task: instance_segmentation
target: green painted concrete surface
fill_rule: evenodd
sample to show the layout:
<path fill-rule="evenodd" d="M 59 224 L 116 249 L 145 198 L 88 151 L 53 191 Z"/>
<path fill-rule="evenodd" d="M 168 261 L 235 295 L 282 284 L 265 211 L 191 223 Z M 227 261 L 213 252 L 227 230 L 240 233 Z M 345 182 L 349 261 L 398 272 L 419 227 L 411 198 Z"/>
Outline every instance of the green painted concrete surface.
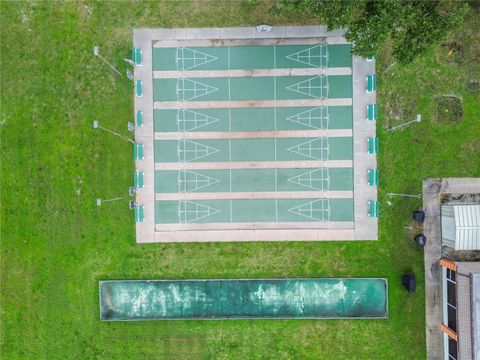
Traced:
<path fill-rule="evenodd" d="M 323 75 L 319 76 L 292 76 L 266 77 L 198 78 L 193 79 L 183 78 L 153 79 L 154 101 L 211 101 L 234 100 L 238 101 L 247 100 L 277 100 L 323 98 L 352 98 L 352 79 L 351 75 Z"/>
<path fill-rule="evenodd" d="M 153 48 L 153 71 L 190 70 L 213 70 L 246 69 L 305 68 L 328 67 L 352 67 L 351 44 L 333 44 L 331 45 L 290 45 L 268 46 L 236 46 L 173 48 Z"/>
<path fill-rule="evenodd" d="M 193 201 L 161 200 L 155 202 L 155 224 L 215 223 L 246 222 L 310 222 L 333 221 L 354 221 L 353 198 L 341 199 L 303 199 L 259 199 L 237 200 L 197 200 Z"/>
<path fill-rule="evenodd" d="M 352 106 L 331 106 L 329 107 L 290 107 L 268 108 L 243 108 L 219 109 L 215 108 L 205 109 L 154 109 L 154 123 L 156 132 L 172 132 L 245 131 L 295 130 L 336 129 L 352 129 Z"/>
<path fill-rule="evenodd" d="M 214 162 L 237 161 L 284 161 L 307 160 L 353 160 L 353 145 L 351 137 L 334 137 L 330 138 L 295 138 L 265 139 L 238 139 L 182 140 L 155 140 L 155 162 Z"/>
<path fill-rule="evenodd" d="M 357 318 L 388 318 L 388 288 L 386 279 L 370 278 L 352 278 L 348 279 L 328 278 L 295 278 L 293 279 L 217 279 L 195 280 L 155 280 L 99 281 L 100 307 L 100 319 L 112 321 L 132 320 L 203 319 L 238 319 L 261 318 L 314 319 Z"/>
<path fill-rule="evenodd" d="M 272 191 L 319 191 L 323 190 L 342 191 L 353 191 L 353 168 L 303 168 L 301 169 L 245 169 L 197 170 L 156 170 L 155 175 L 155 192 L 159 193 L 196 192 L 249 192 Z"/>

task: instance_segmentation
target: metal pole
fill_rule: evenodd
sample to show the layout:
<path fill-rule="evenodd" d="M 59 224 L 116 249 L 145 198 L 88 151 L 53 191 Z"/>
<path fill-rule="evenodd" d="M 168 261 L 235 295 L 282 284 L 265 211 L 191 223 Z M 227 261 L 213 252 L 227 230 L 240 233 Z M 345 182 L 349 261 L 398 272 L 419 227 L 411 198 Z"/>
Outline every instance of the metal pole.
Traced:
<path fill-rule="evenodd" d="M 112 134 L 130 142 L 135 145 L 135 141 L 132 139 L 117 133 L 116 132 L 106 128 L 100 126 L 97 120 L 94 120 L 93 124 L 93 128 L 96 129 L 96 128 L 101 129 Z"/>
<path fill-rule="evenodd" d="M 391 196 L 408 197 L 416 198 L 420 199 L 421 197 L 420 193 L 419 195 L 404 194 L 398 193 L 388 193 L 385 195 Z"/>
<path fill-rule="evenodd" d="M 94 48 L 94 55 L 97 56 L 103 61 L 115 72 L 119 75 L 121 76 L 121 73 L 111 64 L 99 54 L 99 48 L 100 47 L 96 46 Z"/>
<path fill-rule="evenodd" d="M 101 198 L 97 198 L 96 202 L 97 206 L 101 206 L 102 204 L 102 203 L 106 202 L 110 202 L 114 201 L 121 200 L 124 198 L 122 197 L 116 197 L 118 198 L 114 198 L 102 200 Z"/>
<path fill-rule="evenodd" d="M 398 125 L 391 128 L 387 129 L 387 132 L 391 131 L 395 131 L 396 130 L 414 123 L 421 122 L 421 114 L 417 114 L 417 116 L 415 120 L 410 121 L 403 124 Z"/>
<path fill-rule="evenodd" d="M 104 202 L 108 202 L 115 201 L 123 199 L 122 197 L 116 197 L 118 198 L 114 198 L 102 200 L 102 204 Z"/>

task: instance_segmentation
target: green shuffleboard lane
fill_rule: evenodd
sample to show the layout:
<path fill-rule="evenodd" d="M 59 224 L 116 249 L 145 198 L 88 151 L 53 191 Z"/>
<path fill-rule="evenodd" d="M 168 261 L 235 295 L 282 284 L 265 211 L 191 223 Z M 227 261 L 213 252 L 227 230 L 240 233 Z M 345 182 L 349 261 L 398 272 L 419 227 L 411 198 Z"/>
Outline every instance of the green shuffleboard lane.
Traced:
<path fill-rule="evenodd" d="M 153 48 L 153 71 L 202 70 L 228 70 L 257 69 L 280 69 L 303 68 L 319 68 L 352 67 L 351 44 L 318 44 L 316 45 L 288 45 L 266 46 L 235 46 L 172 48 Z"/>
<path fill-rule="evenodd" d="M 290 107 L 268 108 L 233 108 L 229 109 L 223 108 L 199 109 L 154 109 L 154 115 L 155 132 L 194 132 L 225 131 L 262 131 L 285 130 L 347 129 L 352 129 L 352 106 L 321 106 L 319 107 Z"/>

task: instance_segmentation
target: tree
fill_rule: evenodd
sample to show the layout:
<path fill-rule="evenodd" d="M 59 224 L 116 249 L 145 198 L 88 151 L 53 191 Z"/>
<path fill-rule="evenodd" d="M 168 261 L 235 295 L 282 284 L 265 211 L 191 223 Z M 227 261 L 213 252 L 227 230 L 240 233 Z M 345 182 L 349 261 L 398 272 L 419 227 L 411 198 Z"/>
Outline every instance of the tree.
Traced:
<path fill-rule="evenodd" d="M 327 25 L 328 29 L 347 28 L 345 38 L 353 43 L 353 53 L 364 57 L 375 55 L 387 39 L 391 39 L 393 46 L 393 55 L 397 61 L 404 64 L 408 63 L 431 46 L 441 41 L 453 30 L 460 26 L 469 8 L 468 4 L 463 2 L 442 0 L 438 1 L 404 0 L 345 0 L 341 1 L 329 0 L 277 0 L 272 8 L 273 12 L 281 12 L 296 9 L 311 12 L 323 23 Z"/>

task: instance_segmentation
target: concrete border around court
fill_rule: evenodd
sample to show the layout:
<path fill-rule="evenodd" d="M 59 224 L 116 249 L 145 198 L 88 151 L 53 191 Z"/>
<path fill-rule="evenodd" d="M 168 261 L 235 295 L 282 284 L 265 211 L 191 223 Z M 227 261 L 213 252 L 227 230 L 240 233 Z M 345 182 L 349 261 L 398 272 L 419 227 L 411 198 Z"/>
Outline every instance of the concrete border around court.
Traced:
<path fill-rule="evenodd" d="M 136 239 L 138 243 L 195 241 L 256 241 L 373 240 L 378 239 L 378 220 L 367 216 L 367 200 L 376 200 L 376 188 L 367 186 L 367 168 L 376 166 L 376 156 L 367 156 L 366 140 L 368 136 L 375 136 L 375 123 L 367 123 L 365 112 L 366 104 L 375 100 L 375 94 L 365 94 L 365 75 L 374 73 L 374 62 L 367 62 L 363 59 L 354 56 L 352 65 L 353 79 L 353 111 L 354 123 L 353 130 L 354 152 L 354 207 L 355 223 L 354 230 L 350 229 L 327 230 L 323 229 L 296 229 L 217 231 L 156 231 L 154 212 L 155 208 L 154 175 L 156 165 L 153 158 L 154 135 L 153 110 L 159 103 L 153 101 L 152 47 L 160 45 L 159 41 L 167 46 L 178 46 L 179 42 L 187 41 L 192 46 L 204 43 L 211 47 L 214 43 L 224 44 L 229 41 L 238 45 L 250 45 L 258 43 L 264 45 L 302 41 L 305 45 L 304 39 L 308 39 L 312 43 L 323 43 L 336 44 L 349 43 L 343 38 L 345 29 L 330 31 L 324 26 L 277 26 L 268 33 L 257 33 L 255 27 L 215 28 L 147 29 L 133 29 L 133 46 L 142 49 L 142 66 L 135 66 L 134 73 L 135 80 L 142 80 L 143 88 L 143 96 L 134 98 L 135 114 L 137 110 L 143 111 L 143 127 L 135 130 L 135 141 L 144 144 L 144 159 L 135 161 L 135 170 L 144 172 L 145 187 L 137 190 L 136 203 L 143 205 L 145 214 L 143 223 L 136 223 Z M 172 106 L 178 107 L 179 102 L 173 102 Z M 213 102 L 206 102 L 205 107 L 209 106 Z"/>
<path fill-rule="evenodd" d="M 367 137 L 376 137 L 376 122 L 367 120 L 367 104 L 376 103 L 376 93 L 366 93 L 366 76 L 375 74 L 375 61 L 368 61 L 357 56 L 353 56 L 352 66 L 353 94 L 352 98 L 353 102 L 353 127 L 354 155 L 353 159 L 354 177 L 354 204 L 355 240 L 378 240 L 378 218 L 373 218 L 368 215 L 368 200 L 377 200 L 377 187 L 369 186 L 367 181 L 368 175 L 368 169 L 373 169 L 377 168 L 376 155 L 369 155 L 367 150 Z"/>
<path fill-rule="evenodd" d="M 427 239 L 424 249 L 425 293 L 426 323 L 426 345 L 427 359 L 436 360 L 444 360 L 443 334 L 440 329 L 440 326 L 443 322 L 443 312 L 442 269 L 438 262 L 442 257 L 441 232 L 441 200 L 442 194 L 453 193 L 463 194 L 474 193 L 478 193 L 480 188 L 480 178 L 434 178 L 423 180 L 423 209 L 425 213 L 425 219 L 423 224 L 424 234 Z"/>

